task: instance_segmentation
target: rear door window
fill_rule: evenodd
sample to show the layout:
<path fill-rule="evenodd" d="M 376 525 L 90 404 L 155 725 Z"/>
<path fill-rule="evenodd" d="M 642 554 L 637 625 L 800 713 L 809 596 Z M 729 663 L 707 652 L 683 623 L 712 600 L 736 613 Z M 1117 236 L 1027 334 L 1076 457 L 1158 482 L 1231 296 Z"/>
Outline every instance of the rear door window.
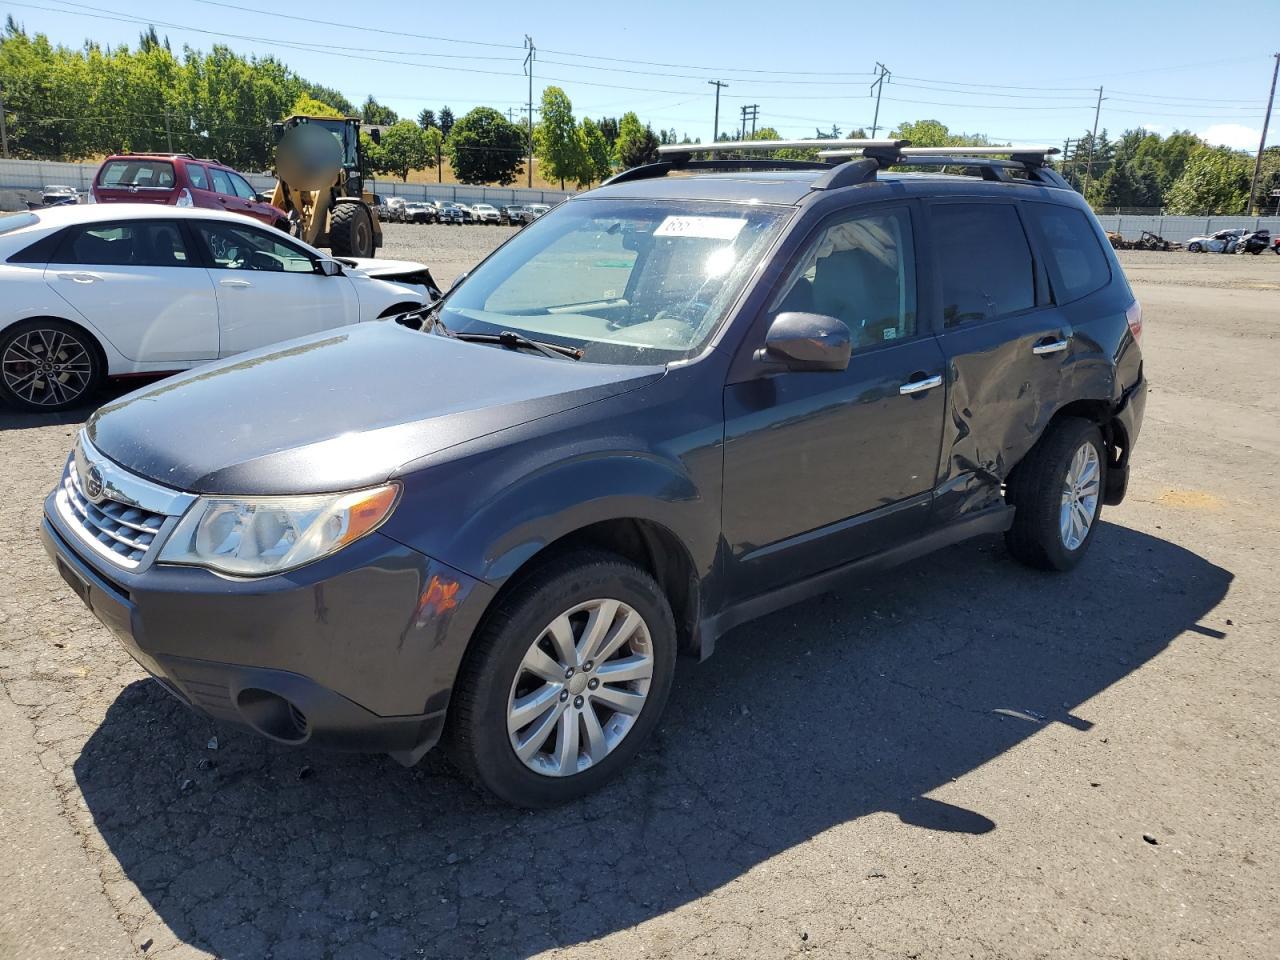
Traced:
<path fill-rule="evenodd" d="M 931 208 L 931 238 L 941 288 L 944 327 L 954 328 L 1028 310 L 1036 306 L 1034 261 L 1020 217 L 1013 205 L 1000 203 L 938 203 Z"/>
<path fill-rule="evenodd" d="M 1104 287 L 1111 279 L 1110 267 L 1091 222 L 1084 212 L 1074 208 L 1042 203 L 1029 203 L 1025 208 L 1032 213 L 1041 233 L 1043 254 L 1048 261 L 1056 301 L 1061 304 L 1079 299 Z"/>
<path fill-rule="evenodd" d="M 186 170 L 192 186 L 198 189 L 205 190 L 210 190 L 208 176 L 206 170 L 202 165 L 191 163 L 186 163 Z"/>
<path fill-rule="evenodd" d="M 72 228 L 64 232 L 56 257 L 57 263 L 91 266 L 127 266 L 180 267 L 193 266 L 177 223 L 161 220 L 91 224 Z"/>
<path fill-rule="evenodd" d="M 214 190 L 219 193 L 230 196 L 235 196 L 235 189 L 226 171 L 216 168 L 210 168 L 210 172 L 212 179 Z"/>
<path fill-rule="evenodd" d="M 176 181 L 172 162 L 160 160 L 119 159 L 107 162 L 99 173 L 98 186 L 109 189 L 127 189 L 132 187 L 158 189 L 171 189 Z"/>

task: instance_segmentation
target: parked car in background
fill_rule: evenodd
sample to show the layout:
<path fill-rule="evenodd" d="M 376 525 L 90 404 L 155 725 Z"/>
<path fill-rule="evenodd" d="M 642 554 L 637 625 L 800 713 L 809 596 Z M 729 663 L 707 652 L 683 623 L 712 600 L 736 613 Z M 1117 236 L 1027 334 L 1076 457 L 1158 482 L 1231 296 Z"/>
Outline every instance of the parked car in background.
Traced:
<path fill-rule="evenodd" d="M 47 207 L 68 204 L 77 204 L 81 201 L 78 191 L 73 187 L 66 185 L 48 185 L 43 188 L 41 198 L 41 205 Z"/>
<path fill-rule="evenodd" d="M 1209 252 L 1230 254 L 1235 252 L 1238 243 L 1247 231 L 1240 228 L 1219 230 L 1210 236 L 1194 236 L 1187 243 L 1187 251 L 1191 253 Z"/>
<path fill-rule="evenodd" d="M 287 231 L 288 219 L 283 211 L 258 199 L 258 193 L 240 173 L 217 161 L 176 154 L 119 154 L 107 158 L 101 165 L 95 177 L 91 191 L 95 203 L 144 203 L 236 213 Z"/>
<path fill-rule="evenodd" d="M 1236 246 L 1236 252 L 1256 255 L 1273 248 L 1274 244 L 1269 229 L 1264 229 L 1248 232 L 1242 235 Z"/>
<path fill-rule="evenodd" d="M 437 219 L 440 223 L 452 225 L 460 225 L 466 223 L 466 214 L 460 205 L 450 201 L 435 201 Z"/>
<path fill-rule="evenodd" d="M 388 213 L 387 218 L 389 222 L 404 222 L 406 218 L 405 211 L 405 207 L 407 202 L 404 197 L 394 196 L 387 198 L 386 204 Z"/>
<path fill-rule="evenodd" d="M 425 265 L 390 261 L 336 260 L 282 232 L 221 211 L 136 204 L 60 206 L 39 211 L 0 216 L 0 280 L 6 295 L 0 303 L 0 399 L 24 410 L 56 411 L 87 401 L 107 376 L 168 373 L 293 337 L 399 313 L 434 299 L 425 286 L 435 286 Z M 410 282 L 398 283 L 372 276 L 375 271 Z"/>
<path fill-rule="evenodd" d="M 299 340 L 140 391 L 99 410 L 78 434 L 61 479 L 45 501 L 42 536 L 61 573 L 139 662 L 195 710 L 284 744 L 385 751 L 412 765 L 443 737 L 463 773 L 506 802 L 540 808 L 582 797 L 628 767 L 660 721 L 680 653 L 705 658 L 734 626 L 965 539 L 1003 533 L 1011 556 L 1040 570 L 1071 570 L 1107 532 L 1100 510 L 1122 501 L 1145 406 L 1140 308 L 1092 211 L 1055 171 L 1029 161 L 1024 180 L 898 175 L 861 160 L 668 179 L 647 168 L 558 206 L 536 230 L 518 232 L 429 309 L 389 322 Z M 154 535 L 100 537 L 131 507 Z M 801 704 L 799 726 L 842 721 L 829 702 Z M 630 807 L 654 790 L 648 776 L 618 797 Z M 715 732 L 669 730 L 667 745 Z M 1067 581 L 1045 594 L 1074 599 L 1079 587 Z M 812 667 L 791 641 L 797 672 Z M 1111 576 L 1112 555 L 1089 578 Z M 1022 608 L 1043 617 L 1049 600 Z M 988 568 L 970 584 L 979 597 Z M 895 711 L 897 691 L 878 692 Z"/>
<path fill-rule="evenodd" d="M 509 225 L 521 225 L 532 218 L 524 206 L 517 204 L 509 204 L 498 208 L 503 222 Z"/>
<path fill-rule="evenodd" d="M 502 221 L 502 217 L 498 209 L 486 203 L 472 205 L 471 210 L 474 222 L 482 224 L 500 225 Z"/>
<path fill-rule="evenodd" d="M 531 219 L 536 219 L 547 213 L 552 208 L 548 205 L 544 204 L 529 204 L 526 209 L 530 215 Z"/>
<path fill-rule="evenodd" d="M 436 220 L 436 211 L 433 205 L 427 202 L 419 201 L 408 201 L 403 208 L 403 217 L 406 222 L 417 223 L 430 223 Z"/>

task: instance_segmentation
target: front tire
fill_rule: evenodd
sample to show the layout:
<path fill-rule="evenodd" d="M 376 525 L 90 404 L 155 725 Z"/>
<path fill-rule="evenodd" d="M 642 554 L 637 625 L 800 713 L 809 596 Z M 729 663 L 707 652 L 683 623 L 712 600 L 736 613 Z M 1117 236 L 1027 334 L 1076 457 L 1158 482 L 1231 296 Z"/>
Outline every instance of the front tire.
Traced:
<path fill-rule="evenodd" d="M 611 554 L 577 553 L 557 558 L 533 572 L 497 603 L 469 650 L 455 686 L 448 730 L 450 754 L 461 771 L 486 791 L 512 805 L 539 809 L 562 804 L 598 789 L 627 766 L 649 738 L 665 706 L 674 673 L 676 639 L 673 613 L 660 587 L 647 572 Z"/>
<path fill-rule="evenodd" d="M 0 332 L 0 398 L 18 409 L 30 412 L 49 412 L 65 410 L 85 402 L 96 394 L 105 376 L 105 362 L 94 339 L 82 329 L 62 320 L 52 318 L 22 322 Z"/>
<path fill-rule="evenodd" d="M 329 234 L 330 248 L 335 256 L 345 256 L 361 258 L 372 258 L 375 254 L 375 250 L 372 223 L 368 210 L 361 203 L 339 203 L 331 214 Z"/>
<path fill-rule="evenodd" d="M 1100 431 L 1094 423 L 1076 418 L 1066 418 L 1057 423 L 1032 449 L 1014 471 L 1006 486 L 1006 498 L 1016 509 L 1013 525 L 1005 534 L 1006 543 L 1012 555 L 1025 564 L 1039 569 L 1065 571 L 1074 568 L 1084 556 L 1097 530 L 1102 504 L 1107 456 Z"/>
<path fill-rule="evenodd" d="M 1193 253 L 1199 253 L 1202 251 L 1202 247 L 1200 243 L 1193 242 L 1188 245 L 1188 252 Z"/>

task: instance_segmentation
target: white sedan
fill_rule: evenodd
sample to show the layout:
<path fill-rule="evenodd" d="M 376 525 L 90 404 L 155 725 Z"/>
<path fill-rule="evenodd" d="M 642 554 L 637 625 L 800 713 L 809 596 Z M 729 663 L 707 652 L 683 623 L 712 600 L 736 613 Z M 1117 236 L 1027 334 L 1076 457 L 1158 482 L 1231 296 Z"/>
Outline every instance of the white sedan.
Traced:
<path fill-rule="evenodd" d="M 279 231 L 222 211 L 135 204 L 60 206 L 0 217 L 0 279 L 5 295 L 0 306 L 0 399 L 22 410 L 62 410 L 87 400 L 107 377 L 162 374 L 313 332 L 399 314 L 432 300 L 430 273 L 422 263 L 335 259 Z"/>
<path fill-rule="evenodd" d="M 1227 229 L 1218 231 L 1211 236 L 1197 236 L 1190 239 L 1187 244 L 1187 250 L 1192 253 L 1209 252 L 1230 254 L 1235 252 L 1239 240 L 1247 231 L 1241 228 Z"/>

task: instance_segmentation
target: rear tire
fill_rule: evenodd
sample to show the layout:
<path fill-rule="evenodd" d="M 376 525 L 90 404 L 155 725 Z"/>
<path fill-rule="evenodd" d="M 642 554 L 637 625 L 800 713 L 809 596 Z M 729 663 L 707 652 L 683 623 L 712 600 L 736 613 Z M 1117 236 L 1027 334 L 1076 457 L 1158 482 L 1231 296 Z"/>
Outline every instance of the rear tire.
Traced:
<path fill-rule="evenodd" d="M 1013 526 L 1004 534 L 1010 554 L 1023 563 L 1039 569 L 1065 571 L 1079 564 L 1097 532 L 1105 483 L 1107 455 L 1099 428 L 1090 421 L 1067 417 L 1053 426 L 1016 468 L 1006 484 L 1006 500 L 1016 508 Z"/>
<path fill-rule="evenodd" d="M 674 670 L 676 639 L 673 613 L 660 587 L 647 572 L 609 553 L 581 552 L 554 558 L 528 576 L 496 604 L 472 643 L 456 682 L 450 707 L 448 736 L 451 758 L 466 776 L 502 801 L 521 807 L 545 808 L 571 801 L 599 788 L 628 766 L 655 728 L 667 701 Z M 600 631 L 594 643 L 586 641 L 595 624 Z M 619 645 L 609 649 L 610 637 Z"/>
<path fill-rule="evenodd" d="M 361 203 L 339 203 L 331 214 L 329 234 L 330 247 L 334 255 L 367 258 L 374 257 L 375 251 L 372 221 L 366 208 Z"/>
<path fill-rule="evenodd" d="M 97 393 L 105 376 L 106 362 L 95 339 L 81 328 L 63 320 L 49 318 L 21 322 L 0 332 L 0 398 L 19 410 L 31 412 L 49 412 L 65 410 L 87 402 Z"/>

